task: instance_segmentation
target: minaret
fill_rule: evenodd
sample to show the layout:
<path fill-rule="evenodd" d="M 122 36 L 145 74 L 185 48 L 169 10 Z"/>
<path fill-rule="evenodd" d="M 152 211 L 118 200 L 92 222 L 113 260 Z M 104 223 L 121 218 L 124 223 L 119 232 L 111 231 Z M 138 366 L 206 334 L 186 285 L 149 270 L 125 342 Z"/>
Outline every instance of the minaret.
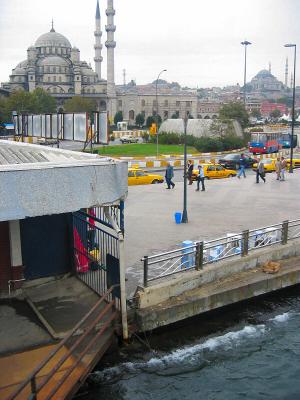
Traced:
<path fill-rule="evenodd" d="M 285 71 L 285 86 L 287 89 L 288 83 L 288 58 L 286 58 Z"/>
<path fill-rule="evenodd" d="M 269 73 L 271 73 L 271 62 L 269 62 Z"/>
<path fill-rule="evenodd" d="M 101 55 L 102 48 L 101 39 L 102 35 L 101 28 L 101 20 L 100 13 L 99 0 L 97 0 L 96 12 L 95 23 L 95 30 L 94 34 L 95 38 L 95 43 L 94 47 L 95 51 L 95 55 L 94 59 L 95 63 L 95 70 L 98 76 L 99 81 L 101 78 L 101 64 L 103 60 L 103 58 Z"/>
<path fill-rule="evenodd" d="M 116 27 L 114 24 L 114 19 L 115 11 L 113 5 L 113 0 L 107 0 L 107 11 L 106 9 L 107 21 L 106 29 L 107 35 L 107 40 L 105 44 L 107 48 L 107 93 L 109 105 L 108 109 L 110 118 L 113 118 L 116 111 L 116 91 L 115 87 L 114 64 L 114 48 L 116 47 L 116 43 L 114 40 L 114 34 Z"/>

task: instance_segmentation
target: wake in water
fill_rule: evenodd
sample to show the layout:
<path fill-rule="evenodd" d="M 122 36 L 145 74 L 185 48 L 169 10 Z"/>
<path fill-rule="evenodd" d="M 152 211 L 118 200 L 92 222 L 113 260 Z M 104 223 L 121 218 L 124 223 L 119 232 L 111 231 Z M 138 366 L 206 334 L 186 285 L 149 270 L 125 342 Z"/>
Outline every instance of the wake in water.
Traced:
<path fill-rule="evenodd" d="M 216 359 L 222 358 L 222 354 L 226 354 L 227 359 L 238 348 L 249 351 L 253 347 L 255 351 L 259 343 L 270 330 L 274 329 L 274 324 L 281 324 L 287 322 L 292 316 L 293 312 L 286 312 L 269 319 L 266 324 L 252 325 L 248 325 L 237 331 L 231 331 L 219 336 L 209 338 L 203 342 L 177 349 L 168 354 L 153 357 L 146 361 L 126 362 L 114 367 L 95 372 L 90 376 L 91 380 L 96 383 L 107 383 L 121 379 L 125 375 L 135 375 L 140 372 L 155 373 L 159 374 L 166 370 L 171 371 L 178 367 L 187 369 L 200 368 L 202 364 L 207 364 L 212 362 Z"/>

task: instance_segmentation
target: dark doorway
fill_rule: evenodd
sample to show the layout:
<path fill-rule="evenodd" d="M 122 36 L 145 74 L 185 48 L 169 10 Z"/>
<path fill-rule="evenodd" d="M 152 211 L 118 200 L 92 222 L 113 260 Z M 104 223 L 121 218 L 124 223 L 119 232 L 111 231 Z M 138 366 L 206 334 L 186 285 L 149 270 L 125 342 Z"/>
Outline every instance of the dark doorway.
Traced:
<path fill-rule="evenodd" d="M 6 221 L 4 222 L 0 222 L 0 290 L 8 290 L 8 282 L 11 278 L 11 269 L 10 250 L 9 229 L 9 225 Z"/>
<path fill-rule="evenodd" d="M 72 263 L 72 253 L 71 249 L 72 231 L 71 227 L 72 221 L 71 214 L 61 214 L 55 215 L 30 218 L 21 221 L 21 233 L 22 253 L 25 279 L 33 279 L 62 274 L 71 271 Z"/>

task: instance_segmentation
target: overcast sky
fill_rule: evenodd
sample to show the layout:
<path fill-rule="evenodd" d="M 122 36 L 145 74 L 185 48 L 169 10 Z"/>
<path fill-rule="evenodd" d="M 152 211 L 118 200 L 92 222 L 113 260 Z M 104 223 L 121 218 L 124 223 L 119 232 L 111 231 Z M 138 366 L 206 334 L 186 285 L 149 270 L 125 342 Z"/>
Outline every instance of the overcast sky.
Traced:
<path fill-rule="evenodd" d="M 140 85 L 155 80 L 161 69 L 167 69 L 162 78 L 192 87 L 222 86 L 239 83 L 243 84 L 244 53 L 240 42 L 246 39 L 253 43 L 248 48 L 247 76 L 249 81 L 260 69 L 268 69 L 269 60 L 272 66 L 272 72 L 279 80 L 284 81 L 285 58 L 289 56 L 289 81 L 293 61 L 292 50 L 282 47 L 286 43 L 296 43 L 300 35 L 300 0 L 143 0 L 114 0 L 114 6 L 116 10 L 115 23 L 117 27 L 115 38 L 117 45 L 115 53 L 116 83 L 121 84 L 123 80 L 123 69 L 126 69 L 126 81 L 133 79 Z M 26 60 L 26 50 L 42 34 L 50 30 L 53 16 L 55 30 L 67 37 L 73 46 L 77 46 L 81 52 L 81 59 L 93 64 L 94 50 L 94 23 L 96 0 L 0 0 L 0 82 L 7 81 L 12 69 L 21 61 Z M 103 31 L 106 23 L 106 0 L 100 0 L 100 5 Z M 106 50 L 104 46 L 103 76 L 106 75 Z M 300 63 L 296 77 L 296 84 L 300 84 Z M 107 34 L 103 32 L 103 45 Z"/>

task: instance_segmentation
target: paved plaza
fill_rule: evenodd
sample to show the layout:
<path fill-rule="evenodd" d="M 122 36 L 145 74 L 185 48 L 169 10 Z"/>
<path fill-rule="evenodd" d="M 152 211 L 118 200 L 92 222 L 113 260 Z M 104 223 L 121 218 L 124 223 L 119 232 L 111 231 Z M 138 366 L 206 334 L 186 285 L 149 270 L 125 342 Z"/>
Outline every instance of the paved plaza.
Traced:
<path fill-rule="evenodd" d="M 266 175 L 266 183 L 255 184 L 255 176 L 252 171 L 247 171 L 247 178 L 233 178 L 218 180 L 210 180 L 205 182 L 207 191 L 203 192 L 196 192 L 196 183 L 188 187 L 188 213 L 189 223 L 176 225 L 174 218 L 174 212 L 182 211 L 183 197 L 183 182 L 177 182 L 174 190 L 165 190 L 166 184 L 156 185 L 134 186 L 129 187 L 128 197 L 125 204 L 127 285 L 129 296 L 135 289 L 137 284 L 141 282 L 143 266 L 140 260 L 144 255 L 150 255 L 161 251 L 175 249 L 183 240 L 205 240 L 220 237 L 228 233 L 238 233 L 245 229 L 257 228 L 287 220 L 300 219 L 300 170 L 295 170 L 293 174 L 287 174 L 286 181 L 277 181 L 275 173 Z"/>

